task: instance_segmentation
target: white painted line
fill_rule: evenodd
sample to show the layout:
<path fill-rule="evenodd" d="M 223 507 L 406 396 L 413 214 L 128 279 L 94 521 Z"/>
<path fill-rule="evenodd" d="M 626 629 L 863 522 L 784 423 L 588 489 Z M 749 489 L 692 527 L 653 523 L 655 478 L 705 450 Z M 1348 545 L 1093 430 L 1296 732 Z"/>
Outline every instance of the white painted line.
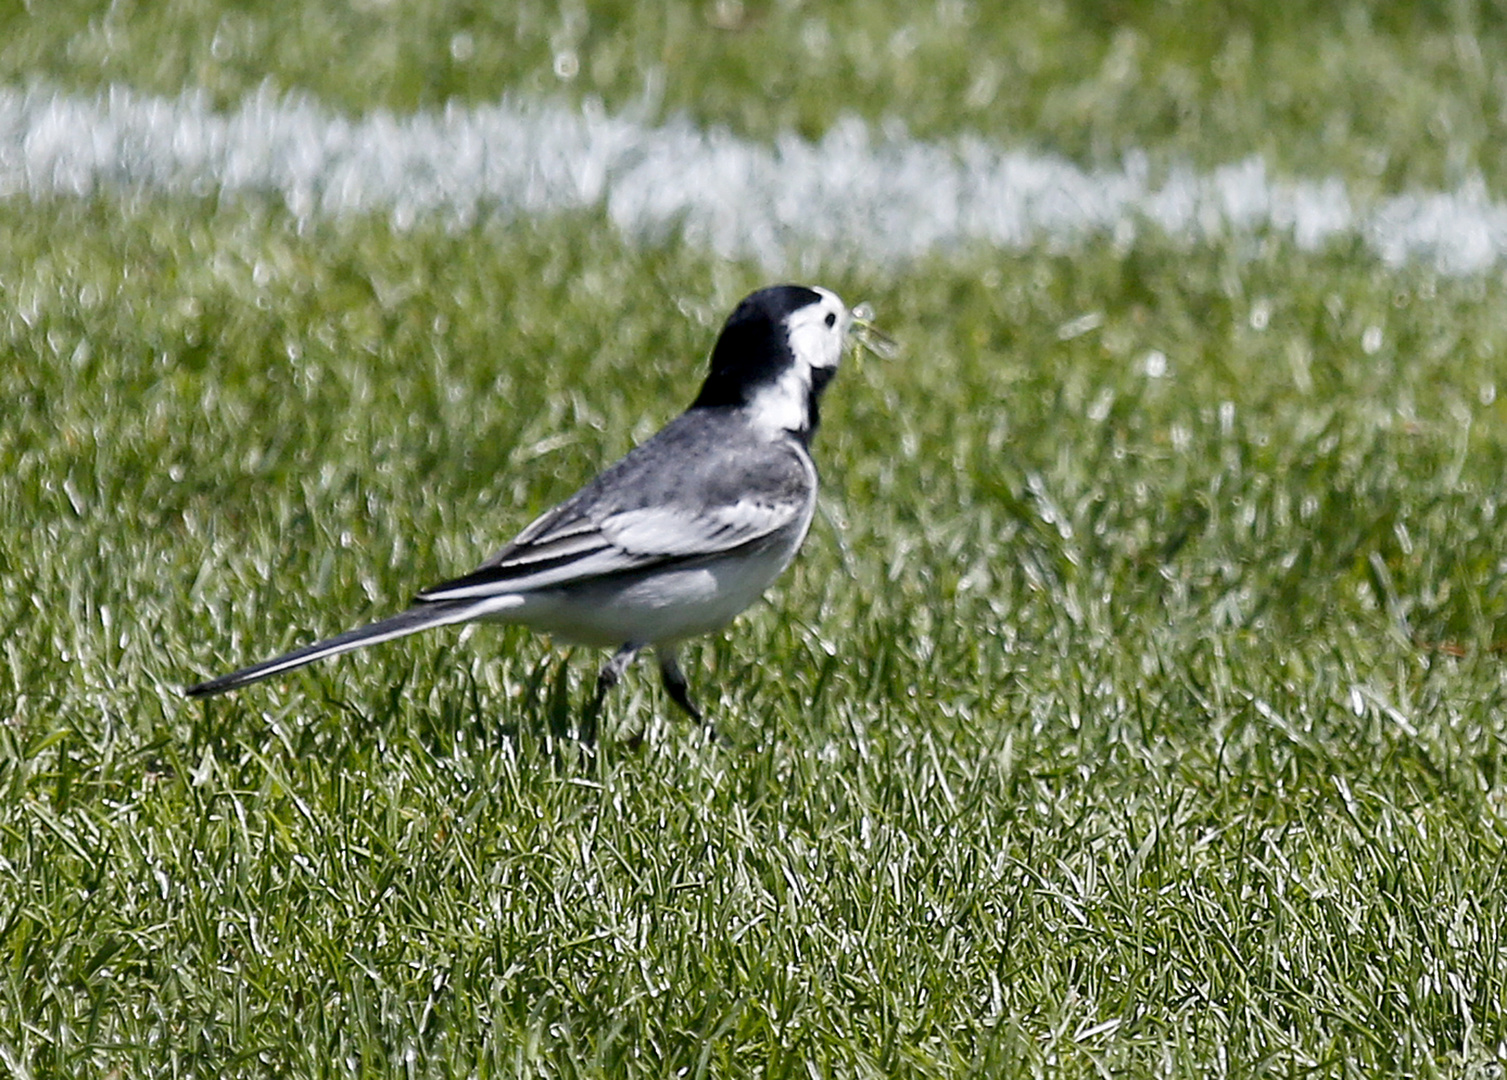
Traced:
<path fill-rule="evenodd" d="M 201 94 L 158 99 L 117 89 L 97 97 L 0 89 L 0 198 L 135 188 L 207 195 L 258 192 L 279 196 L 296 216 L 387 211 L 401 227 L 437 215 L 465 223 L 484 215 L 537 216 L 603 206 L 615 226 L 634 237 L 659 237 L 676 231 L 729 257 L 751 257 L 774 269 L 827 257 L 893 259 L 980 245 L 1013 249 L 1131 243 L 1147 227 L 1188 242 L 1274 231 L 1309 251 L 1337 238 L 1358 237 L 1389 266 L 1423 261 L 1450 273 L 1480 272 L 1507 260 L 1507 205 L 1492 201 L 1478 181 L 1457 191 L 1396 196 L 1361 205 L 1340 179 L 1276 181 L 1255 157 L 1205 173 L 1180 168 L 1153 185 L 1143 157 L 1133 156 L 1118 170 L 1086 170 L 1053 156 L 1003 149 L 973 137 L 933 142 L 877 137 L 859 120 L 842 121 L 819 143 L 786 136 L 771 146 L 678 122 L 653 126 L 632 115 L 514 100 L 399 116 L 379 112 L 349 120 L 305 98 L 255 95 L 230 112 L 213 111 Z"/>

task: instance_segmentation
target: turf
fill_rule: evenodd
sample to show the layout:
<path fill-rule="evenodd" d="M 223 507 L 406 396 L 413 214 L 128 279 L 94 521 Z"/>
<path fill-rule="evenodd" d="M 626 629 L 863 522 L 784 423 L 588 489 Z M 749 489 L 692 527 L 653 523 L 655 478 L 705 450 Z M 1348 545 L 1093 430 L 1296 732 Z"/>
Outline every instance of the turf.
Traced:
<path fill-rule="evenodd" d="M 818 443 L 824 514 L 770 600 L 689 652 L 687 670 L 726 738 L 708 748 L 641 666 L 610 701 L 600 756 L 583 763 L 567 737 L 601 657 L 507 629 L 445 630 L 339 659 L 205 704 L 183 701 L 179 686 L 395 609 L 420 586 L 464 570 L 686 404 L 720 318 L 766 274 L 676 242 L 627 243 L 597 214 L 452 227 L 353 215 L 299 220 L 258 200 L 103 194 L 87 199 L 0 200 L 0 1070 L 20 1077 L 871 1076 L 1499 1076 L 1506 1061 L 1507 591 L 1501 535 L 1507 280 L 1382 266 L 1360 240 L 1306 253 L 1279 235 L 1084 240 L 1068 250 L 961 251 L 906 265 L 818 265 L 809 277 L 875 306 L 901 357 L 848 365 L 829 393 Z M 980 134 L 1100 161 L 1142 147 L 1157 161 L 1226 162 L 1261 151 L 1276 171 L 1343 176 L 1356 193 L 1501 178 L 1500 22 L 1485 6 L 1239 5 L 935 5 L 901 20 L 884 4 L 536 7 L 168 5 L 16 5 L 0 13 L 5 68 L 69 91 L 119 83 L 233 104 L 264 82 L 353 112 L 542 93 L 640 103 L 759 136 L 821 134 L 841 110 L 929 135 Z"/>
<path fill-rule="evenodd" d="M 1148 240 L 1132 253 L 970 255 L 898 275 L 834 267 L 826 283 L 874 302 L 906 353 L 843 372 L 819 437 L 828 511 L 773 600 L 691 653 L 691 673 L 729 738 L 709 749 L 640 671 L 611 705 L 603 755 L 584 766 L 563 740 L 597 661 L 514 631 L 440 632 L 317 667 L 204 706 L 177 698 L 177 685 L 395 608 L 419 585 L 467 565 L 682 406 L 720 315 L 757 277 L 682 249 L 624 247 L 591 219 L 445 232 L 347 218 L 299 232 L 272 209 L 103 200 L 5 207 L 0 236 L 9 291 L 0 396 L 14 405 L 0 436 L 0 621 L 6 629 L 0 762 L 0 1052 L 17 1075 L 901 1075 L 1427 1073 L 1492 1063 L 1503 1031 L 1503 597 L 1495 495 L 1503 467 L 1494 360 L 1505 332 L 1501 283 L 1385 271 L 1348 252 L 1185 250 Z"/>
<path fill-rule="evenodd" d="M 1481 175 L 1497 186 L 1507 180 L 1507 147 L 1500 136 L 1507 91 L 1492 59 L 1507 51 L 1507 30 L 1497 6 L 1477 0 L 1334 4 L 1318 2 L 1194 4 L 1188 0 L 1095 2 L 846 0 L 821 5 L 784 0 L 640 3 L 521 0 L 492 6 L 461 0 L 317 2 L 313 0 L 246 0 L 236 3 L 56 0 L 0 5 L 0 68 L 15 78 L 91 91 L 118 84 L 169 97 L 191 88 L 226 108 L 257 91 L 309 93 L 330 107 L 360 114 L 378 106 L 402 112 L 513 95 L 555 97 L 727 125 L 737 132 L 772 139 L 792 130 L 818 138 L 845 114 L 926 137 L 977 135 L 1065 155 L 1082 164 L 1117 166 L 1127 151 L 1145 155 L 1158 170 L 1189 160 L 1207 169 L 1258 153 L 1278 175 L 1321 177 L 1335 173 L 1373 193 L 1460 186 Z"/>

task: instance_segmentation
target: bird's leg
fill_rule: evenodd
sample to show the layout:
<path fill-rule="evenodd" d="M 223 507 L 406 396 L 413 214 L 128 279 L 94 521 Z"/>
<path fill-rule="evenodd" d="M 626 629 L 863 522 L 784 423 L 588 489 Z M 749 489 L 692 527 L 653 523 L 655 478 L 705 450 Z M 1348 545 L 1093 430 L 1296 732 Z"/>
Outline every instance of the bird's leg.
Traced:
<path fill-rule="evenodd" d="M 629 642 L 620 647 L 599 672 L 595 695 L 583 718 L 580 731 L 580 740 L 587 749 L 595 747 L 599 715 L 609 692 L 614 688 L 643 646 L 637 643 Z"/>
<path fill-rule="evenodd" d="M 657 651 L 661 677 L 666 691 L 674 702 L 695 720 L 703 724 L 708 742 L 716 741 L 716 734 L 713 724 L 705 718 L 701 711 L 690 697 L 687 680 L 678 662 L 678 656 L 674 649 L 661 646 Z"/>

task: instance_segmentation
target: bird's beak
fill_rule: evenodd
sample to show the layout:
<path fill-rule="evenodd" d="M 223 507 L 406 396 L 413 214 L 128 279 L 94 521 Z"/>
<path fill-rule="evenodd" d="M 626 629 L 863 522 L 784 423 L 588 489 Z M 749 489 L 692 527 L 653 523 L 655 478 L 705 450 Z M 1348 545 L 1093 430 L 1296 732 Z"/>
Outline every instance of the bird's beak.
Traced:
<path fill-rule="evenodd" d="M 867 351 L 883 361 L 895 358 L 899 353 L 899 347 L 896 341 L 879 331 L 873 324 L 874 312 L 872 306 L 867 302 L 860 302 L 850 312 L 849 333 L 862 351 Z M 859 357 L 855 350 L 855 361 Z"/>

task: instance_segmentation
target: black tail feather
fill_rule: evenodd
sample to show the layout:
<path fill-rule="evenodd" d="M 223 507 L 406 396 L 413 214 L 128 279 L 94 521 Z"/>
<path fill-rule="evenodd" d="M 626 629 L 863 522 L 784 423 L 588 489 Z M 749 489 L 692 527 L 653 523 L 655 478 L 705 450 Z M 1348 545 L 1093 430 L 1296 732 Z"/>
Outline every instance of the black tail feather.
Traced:
<path fill-rule="evenodd" d="M 465 621 L 473 617 L 478 606 L 476 601 L 418 604 L 398 614 L 369 625 L 351 630 L 282 655 L 183 689 L 185 696 L 200 698 L 225 692 L 367 645 L 402 637 L 436 626 Z"/>

